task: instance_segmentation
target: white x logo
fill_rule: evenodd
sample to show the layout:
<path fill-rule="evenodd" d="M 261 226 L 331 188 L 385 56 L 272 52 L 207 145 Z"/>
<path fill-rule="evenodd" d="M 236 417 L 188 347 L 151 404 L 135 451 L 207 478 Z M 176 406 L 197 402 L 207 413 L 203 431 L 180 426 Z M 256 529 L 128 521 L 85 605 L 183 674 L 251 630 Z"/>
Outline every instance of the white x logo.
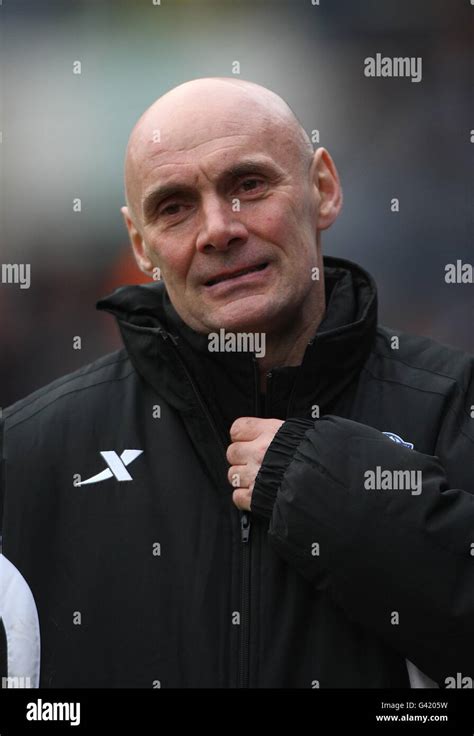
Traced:
<path fill-rule="evenodd" d="M 88 479 L 77 484 L 77 486 L 100 482 L 114 476 L 119 481 L 131 481 L 133 479 L 126 467 L 143 452 L 142 450 L 130 449 L 126 449 L 121 453 L 120 458 L 115 451 L 101 451 L 100 453 L 109 467 Z"/>

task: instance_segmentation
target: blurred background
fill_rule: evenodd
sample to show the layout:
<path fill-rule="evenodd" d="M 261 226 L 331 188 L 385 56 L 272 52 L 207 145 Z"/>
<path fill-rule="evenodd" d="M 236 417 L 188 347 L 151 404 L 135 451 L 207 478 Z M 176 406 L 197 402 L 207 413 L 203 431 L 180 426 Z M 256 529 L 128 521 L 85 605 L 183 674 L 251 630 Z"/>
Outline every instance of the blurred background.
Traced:
<path fill-rule="evenodd" d="M 240 78 L 266 85 L 287 100 L 310 135 L 315 129 L 339 168 L 345 199 L 344 211 L 334 226 L 322 236 L 324 253 L 353 259 L 372 273 L 378 283 L 381 321 L 389 326 L 428 336 L 468 351 L 474 352 L 474 285 L 444 283 L 445 265 L 458 261 L 474 263 L 472 197 L 473 193 L 472 36 L 468 31 L 474 12 L 470 0 L 319 0 L 213 0 L 3 0 L 1 7 L 1 154 L 0 263 L 31 264 L 31 288 L 0 282 L 0 406 L 6 406 L 49 381 L 121 346 L 112 317 L 95 312 L 95 300 L 123 284 L 146 281 L 134 265 L 120 211 L 123 200 L 123 157 L 130 130 L 142 112 L 161 94 L 183 81 L 204 76 L 232 76 L 234 61 L 240 63 Z M 422 82 L 401 78 L 365 78 L 364 58 L 376 55 L 422 57 Z M 399 198 L 399 213 L 391 212 L 391 198 Z M 81 336 L 81 350 L 73 349 L 73 336 Z M 81 198 L 82 211 L 73 211 L 73 199 Z M 72 73 L 79 60 L 82 73 Z"/>

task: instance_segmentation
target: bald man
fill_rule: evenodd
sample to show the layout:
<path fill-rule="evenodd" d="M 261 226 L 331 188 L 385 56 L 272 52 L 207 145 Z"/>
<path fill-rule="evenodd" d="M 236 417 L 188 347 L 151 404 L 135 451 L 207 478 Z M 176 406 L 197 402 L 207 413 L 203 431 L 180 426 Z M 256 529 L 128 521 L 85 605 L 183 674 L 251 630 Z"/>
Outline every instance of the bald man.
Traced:
<path fill-rule="evenodd" d="M 184 83 L 161 97 L 143 114 L 131 133 L 125 164 L 126 205 L 122 211 L 137 264 L 151 278 L 148 285 L 122 288 L 97 305 L 116 316 L 125 348 L 60 379 L 3 412 L 3 537 L 9 572 L 29 587 L 29 621 L 40 621 L 41 661 L 17 654 L 9 628 L 26 613 L 9 598 L 6 631 L 8 676 L 39 678 L 40 687 L 227 688 L 387 688 L 472 686 L 474 674 L 474 567 L 473 358 L 459 351 L 378 325 L 376 288 L 373 279 L 355 263 L 321 256 L 321 234 L 339 215 L 343 198 L 336 168 L 326 149 L 313 150 L 306 133 L 287 104 L 272 91 L 250 82 L 215 77 Z M 38 629 L 23 638 L 25 649 L 37 647 Z"/>
<path fill-rule="evenodd" d="M 204 79 L 181 85 L 164 96 L 148 109 L 132 131 L 127 151 L 125 177 L 128 206 L 122 209 L 136 259 L 142 271 L 153 277 L 153 269 L 159 269 L 172 304 L 183 321 L 196 332 L 207 333 L 217 330 L 266 332 L 266 354 L 258 364 L 262 376 L 274 365 L 298 365 L 324 313 L 324 279 L 315 284 L 311 277 L 322 272 L 320 232 L 331 225 L 341 208 L 342 196 L 337 172 L 329 155 L 322 147 L 314 154 L 310 140 L 286 103 L 277 95 L 255 84 L 231 79 Z"/>

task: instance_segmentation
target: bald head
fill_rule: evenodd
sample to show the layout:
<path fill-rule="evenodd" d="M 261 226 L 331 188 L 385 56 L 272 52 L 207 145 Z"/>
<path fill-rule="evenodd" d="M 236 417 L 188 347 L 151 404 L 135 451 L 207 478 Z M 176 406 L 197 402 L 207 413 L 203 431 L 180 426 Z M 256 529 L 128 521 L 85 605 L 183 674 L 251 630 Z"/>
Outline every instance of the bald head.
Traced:
<path fill-rule="evenodd" d="M 274 92 L 258 84 L 233 78 L 200 78 L 177 86 L 155 101 L 142 115 L 132 130 L 127 147 L 125 165 L 125 188 L 127 204 L 138 227 L 142 218 L 142 206 L 144 179 L 150 166 L 162 153 L 171 152 L 183 153 L 214 140 L 223 140 L 227 137 L 259 135 L 285 151 L 287 158 L 298 158 L 303 166 L 310 166 L 313 154 L 313 147 L 306 133 L 288 104 Z"/>
<path fill-rule="evenodd" d="M 185 323 L 199 333 L 223 327 L 229 330 L 279 331 L 279 342 L 284 331 L 311 322 L 321 313 L 324 297 L 324 282 L 315 280 L 312 275 L 323 271 L 319 232 L 330 226 L 340 210 L 341 196 L 337 173 L 329 154 L 322 147 L 314 151 L 305 131 L 286 102 L 265 87 L 231 78 L 202 78 L 180 85 L 157 100 L 140 118 L 131 134 L 126 157 L 126 207 L 121 208 L 137 263 L 144 274 L 162 277 L 172 304 Z"/>

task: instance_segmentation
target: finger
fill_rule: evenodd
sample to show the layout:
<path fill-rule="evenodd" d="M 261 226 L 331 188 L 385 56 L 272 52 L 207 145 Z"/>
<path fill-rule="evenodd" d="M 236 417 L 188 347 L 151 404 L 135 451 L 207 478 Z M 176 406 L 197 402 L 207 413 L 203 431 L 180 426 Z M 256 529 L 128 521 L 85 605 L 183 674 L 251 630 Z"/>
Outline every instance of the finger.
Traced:
<path fill-rule="evenodd" d="M 244 442 L 234 442 L 227 447 L 226 457 L 228 461 L 231 465 L 245 465 L 248 460 L 250 459 L 251 449 L 249 446 L 249 442 Z"/>
<path fill-rule="evenodd" d="M 255 417 L 240 417 L 234 421 L 230 429 L 230 436 L 233 441 L 236 440 L 245 441 L 255 439 L 261 431 L 262 424 L 265 420 Z"/>
<path fill-rule="evenodd" d="M 232 499 L 235 505 L 241 510 L 251 511 L 250 510 L 251 493 L 249 489 L 240 488 L 233 492 Z"/>
<path fill-rule="evenodd" d="M 240 487 L 247 488 L 251 486 L 255 481 L 260 466 L 253 464 L 252 465 L 238 466 L 234 466 L 231 468 L 232 472 L 229 472 L 228 477 L 231 484 L 236 488 Z"/>
<path fill-rule="evenodd" d="M 236 489 L 240 487 L 244 487 L 247 485 L 243 482 L 244 476 L 246 473 L 246 466 L 238 465 L 234 465 L 229 468 L 227 476 L 230 484 Z"/>

